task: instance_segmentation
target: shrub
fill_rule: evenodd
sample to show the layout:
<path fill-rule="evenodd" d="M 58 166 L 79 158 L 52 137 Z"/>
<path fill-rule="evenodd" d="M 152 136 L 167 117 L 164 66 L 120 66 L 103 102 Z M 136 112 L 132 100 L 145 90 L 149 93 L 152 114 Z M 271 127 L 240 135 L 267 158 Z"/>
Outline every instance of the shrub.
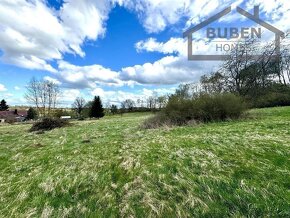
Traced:
<path fill-rule="evenodd" d="M 211 95 L 207 94 L 200 94 L 191 98 L 183 98 L 176 96 L 172 96 L 169 100 L 167 105 L 159 114 L 154 117 L 147 120 L 143 123 L 143 128 L 154 128 L 165 125 L 179 125 L 177 126 L 184 125 L 194 122 L 201 122 L 224 121 L 230 119 L 236 119 L 240 118 L 245 111 L 247 107 L 242 98 L 230 93 L 225 93 L 223 94 L 215 94 Z"/>
<path fill-rule="evenodd" d="M 63 120 L 56 118 L 44 118 L 44 119 L 34 124 L 33 125 L 30 130 L 31 132 L 36 131 L 48 131 L 56 128 L 60 128 L 65 127 L 70 125 L 69 121 L 65 120 Z"/>
<path fill-rule="evenodd" d="M 263 89 L 257 90 L 256 93 L 251 94 L 253 95 L 247 95 L 246 98 L 252 108 L 264 108 L 268 107 L 285 106 L 290 106 L 290 87 L 288 86 L 277 84 L 273 84 L 273 85 Z"/>
<path fill-rule="evenodd" d="M 27 116 L 26 119 L 29 120 L 35 120 L 37 117 L 37 111 L 33 108 L 31 106 L 27 112 Z"/>
<path fill-rule="evenodd" d="M 278 93 L 272 92 L 274 93 L 269 93 L 262 96 L 259 96 L 252 104 L 254 107 L 259 108 L 275 107 L 280 106 L 290 106 L 290 95 L 285 93 Z"/>
<path fill-rule="evenodd" d="M 230 93 L 224 93 L 226 94 L 204 95 L 203 95 L 198 98 L 197 98 L 195 103 L 198 113 L 197 112 L 197 117 L 193 117 L 194 119 L 199 120 L 204 122 L 219 121 L 224 121 L 228 119 L 237 119 L 243 114 L 246 109 L 246 105 L 242 99 L 242 98 Z"/>

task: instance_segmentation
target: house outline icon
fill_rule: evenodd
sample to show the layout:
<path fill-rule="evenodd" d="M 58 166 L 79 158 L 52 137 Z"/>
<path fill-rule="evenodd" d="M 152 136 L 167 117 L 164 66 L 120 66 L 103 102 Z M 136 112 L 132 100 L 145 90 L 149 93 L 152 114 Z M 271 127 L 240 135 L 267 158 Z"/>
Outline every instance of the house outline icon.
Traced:
<path fill-rule="evenodd" d="M 231 6 L 230 6 L 213 16 L 199 24 L 195 26 L 190 28 L 186 31 L 183 34 L 183 38 L 188 38 L 188 60 L 195 61 L 221 61 L 226 60 L 230 58 L 230 55 L 194 55 L 192 54 L 193 48 L 192 50 L 193 40 L 193 33 L 194 33 L 214 22 L 218 20 L 224 16 L 230 13 L 232 10 Z M 267 29 L 275 34 L 275 55 L 272 56 L 275 58 L 280 58 L 280 49 L 281 39 L 285 38 L 285 33 L 281 31 L 273 26 L 260 19 L 260 13 L 259 6 L 254 6 L 254 14 L 251 14 L 248 12 L 239 7 L 237 7 L 237 12 L 258 24 Z M 251 55 L 250 58 L 258 59 L 262 56 L 256 55 Z"/>

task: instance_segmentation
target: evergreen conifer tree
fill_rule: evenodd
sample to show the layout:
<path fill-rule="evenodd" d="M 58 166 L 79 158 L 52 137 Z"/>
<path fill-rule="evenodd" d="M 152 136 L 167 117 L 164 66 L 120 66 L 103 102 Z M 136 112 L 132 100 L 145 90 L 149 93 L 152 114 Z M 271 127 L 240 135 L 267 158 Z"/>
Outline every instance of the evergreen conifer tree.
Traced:
<path fill-rule="evenodd" d="M 9 109 L 9 107 L 4 99 L 0 102 L 0 111 L 5 111 Z"/>
<path fill-rule="evenodd" d="M 90 114 L 89 114 L 91 118 L 100 118 L 104 117 L 104 108 L 103 108 L 101 100 L 99 96 L 95 96 L 90 109 Z"/>

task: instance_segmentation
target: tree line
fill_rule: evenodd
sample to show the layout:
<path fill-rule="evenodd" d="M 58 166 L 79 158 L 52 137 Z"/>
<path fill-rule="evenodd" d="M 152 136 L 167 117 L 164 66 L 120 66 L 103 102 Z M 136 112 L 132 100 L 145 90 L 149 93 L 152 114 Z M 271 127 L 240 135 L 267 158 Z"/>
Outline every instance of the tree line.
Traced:
<path fill-rule="evenodd" d="M 38 117 L 54 117 L 69 116 L 74 117 L 79 119 L 88 118 L 100 118 L 107 114 L 121 114 L 131 112 L 137 112 L 156 111 L 160 110 L 166 106 L 169 96 L 158 96 L 156 92 L 153 95 L 146 98 L 134 100 L 132 99 L 127 99 L 117 104 L 108 104 L 104 107 L 100 96 L 95 96 L 93 100 L 87 102 L 83 97 L 77 97 L 74 101 L 70 109 L 61 109 L 58 107 L 59 105 L 61 95 L 61 91 L 60 86 L 50 81 L 39 80 L 32 78 L 30 82 L 27 84 L 26 89 L 25 97 L 28 103 L 34 107 L 29 109 L 29 118 L 34 119 Z"/>

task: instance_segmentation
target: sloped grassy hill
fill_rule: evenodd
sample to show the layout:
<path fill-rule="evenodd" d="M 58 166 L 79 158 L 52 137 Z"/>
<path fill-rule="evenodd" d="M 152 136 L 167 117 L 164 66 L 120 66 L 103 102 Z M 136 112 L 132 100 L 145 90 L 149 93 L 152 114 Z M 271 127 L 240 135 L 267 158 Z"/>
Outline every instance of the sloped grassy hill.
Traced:
<path fill-rule="evenodd" d="M 249 216 L 290 217 L 290 107 L 279 108 L 255 110 L 249 113 L 256 118 L 239 121 L 206 124 L 193 127 L 164 128 L 157 130 L 141 130 L 137 127 L 149 115 L 135 114 L 107 118 L 97 121 L 76 122 L 72 127 L 54 130 L 43 134 L 28 133 L 29 125 L 0 126 L 0 217 L 80 217 L 84 216 L 97 217 L 204 217 Z"/>

